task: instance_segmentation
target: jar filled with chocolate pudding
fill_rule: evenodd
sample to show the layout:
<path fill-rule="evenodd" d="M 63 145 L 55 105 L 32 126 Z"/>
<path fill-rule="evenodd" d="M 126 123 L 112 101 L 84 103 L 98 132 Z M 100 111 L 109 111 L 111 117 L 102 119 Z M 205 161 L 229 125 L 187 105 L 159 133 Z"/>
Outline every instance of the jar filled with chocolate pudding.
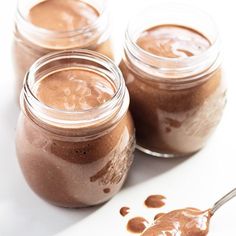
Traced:
<path fill-rule="evenodd" d="M 66 207 L 84 207 L 99 204 L 108 200 L 118 192 L 123 185 L 132 162 L 135 143 L 133 121 L 128 111 L 129 101 L 129 95 L 119 68 L 109 59 L 95 52 L 84 50 L 78 51 L 66 51 L 46 55 L 34 63 L 26 76 L 21 96 L 21 107 L 22 111 L 19 117 L 17 129 L 16 142 L 17 157 L 24 176 L 32 190 L 44 199 L 55 205 Z"/>
<path fill-rule="evenodd" d="M 143 152 L 160 157 L 188 156 L 198 151 L 204 146 L 221 119 L 223 109 L 226 102 L 226 89 L 222 78 L 221 59 L 219 37 L 214 23 L 208 15 L 201 11 L 186 5 L 167 5 L 154 6 L 146 10 L 131 21 L 126 33 L 125 52 L 120 67 L 124 75 L 131 99 L 130 109 L 133 116 L 136 129 L 137 147 Z"/>
<path fill-rule="evenodd" d="M 16 99 L 18 99 L 22 86 L 25 74 L 36 60 L 48 53 L 69 49 L 87 49 L 99 52 L 111 58 L 113 58 L 109 29 L 107 9 L 107 0 L 44 0 L 38 1 L 18 0 L 18 6 L 16 14 L 14 35 L 13 48 L 13 57 L 15 73 L 16 87 Z"/>

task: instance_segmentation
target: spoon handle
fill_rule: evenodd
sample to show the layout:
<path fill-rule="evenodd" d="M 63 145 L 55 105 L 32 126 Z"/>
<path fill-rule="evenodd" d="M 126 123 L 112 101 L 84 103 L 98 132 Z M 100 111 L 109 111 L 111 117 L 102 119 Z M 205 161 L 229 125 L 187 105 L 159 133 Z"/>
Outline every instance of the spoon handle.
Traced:
<path fill-rule="evenodd" d="M 236 188 L 235 188 L 220 199 L 215 203 L 211 210 L 211 214 L 213 215 L 220 207 L 233 198 L 236 197 Z"/>

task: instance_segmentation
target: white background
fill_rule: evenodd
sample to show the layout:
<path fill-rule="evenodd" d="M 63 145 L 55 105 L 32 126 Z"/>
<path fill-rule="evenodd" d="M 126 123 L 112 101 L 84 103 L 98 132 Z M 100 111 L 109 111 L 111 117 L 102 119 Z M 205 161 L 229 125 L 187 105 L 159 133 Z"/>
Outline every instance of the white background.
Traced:
<path fill-rule="evenodd" d="M 236 186 L 236 158 L 235 154 L 236 144 L 235 134 L 236 130 L 236 26 L 236 7 L 233 0 L 191 0 L 185 1 L 202 8 L 210 13 L 215 19 L 219 27 L 223 43 L 225 76 L 228 84 L 228 102 L 223 119 L 220 125 L 206 148 L 196 155 L 187 159 L 166 160 L 148 157 L 139 153 L 135 153 L 135 161 L 123 190 L 110 201 L 102 206 L 93 208 L 72 210 L 63 209 L 52 206 L 41 200 L 29 189 L 24 180 L 18 166 L 15 155 L 14 143 L 15 125 L 18 113 L 17 107 L 14 102 L 14 96 L 13 85 L 14 81 L 10 49 L 12 37 L 12 26 L 16 0 L 0 1 L 0 113 L 0 236 L 49 236 L 58 234 L 62 236 L 81 235 L 112 235 L 119 236 L 128 234 L 125 229 L 126 222 L 131 215 L 142 214 L 153 216 L 159 210 L 148 210 L 143 207 L 143 200 L 150 194 L 165 194 L 168 200 L 163 212 L 174 208 L 193 206 L 205 209 L 211 206 L 220 196 Z M 111 0 L 111 12 L 114 41 L 118 60 L 122 52 L 122 44 L 125 26 L 130 15 L 134 14 L 140 3 L 148 5 L 149 0 Z M 236 198 L 220 209 L 212 220 L 209 235 L 235 235 L 236 229 Z M 131 207 L 133 213 L 124 218 L 119 215 L 119 208 L 125 204 Z"/>

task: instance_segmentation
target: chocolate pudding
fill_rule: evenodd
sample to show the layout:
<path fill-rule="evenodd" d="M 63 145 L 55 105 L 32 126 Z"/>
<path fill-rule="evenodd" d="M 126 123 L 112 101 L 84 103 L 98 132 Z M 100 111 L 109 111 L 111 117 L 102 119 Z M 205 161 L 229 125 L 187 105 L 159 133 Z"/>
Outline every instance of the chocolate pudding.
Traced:
<path fill-rule="evenodd" d="M 163 235 L 174 236 L 178 235 L 185 236 L 205 236 L 208 234 L 209 226 L 211 215 L 209 211 L 201 211 L 197 209 L 193 208 L 188 208 L 184 209 L 176 210 L 161 215 L 156 219 L 152 226 L 148 227 L 141 235 L 144 236 Z"/>
<path fill-rule="evenodd" d="M 195 29 L 181 25 L 169 24 L 158 25 L 139 31 L 135 27 L 133 22 L 128 29 L 126 36 L 125 54 L 120 66 L 124 76 L 131 98 L 130 109 L 134 119 L 136 129 L 137 147 L 142 151 L 155 156 L 164 157 L 189 156 L 202 148 L 206 143 L 220 121 L 225 103 L 226 90 L 222 78 L 222 71 L 220 65 L 220 55 L 218 45 L 218 41 Z"/>
<path fill-rule="evenodd" d="M 146 206 L 149 208 L 160 208 L 164 206 L 165 205 L 165 201 L 163 200 L 167 199 L 163 196 L 161 195 L 149 195 L 151 196 L 147 197 L 144 203 L 145 203 L 145 207 Z"/>
<path fill-rule="evenodd" d="M 108 200 L 118 192 L 125 180 L 133 159 L 134 143 L 134 129 L 132 119 L 128 111 L 129 97 L 119 70 L 111 61 L 102 56 L 96 57 L 95 53 L 87 51 L 69 52 L 63 52 L 46 56 L 35 63 L 25 79 L 24 92 L 21 98 L 22 112 L 19 118 L 17 129 L 16 146 L 18 159 L 23 173 L 28 184 L 39 196 L 56 205 L 66 207 L 81 207 L 99 204 Z M 95 68 L 95 62 L 100 66 Z"/>
<path fill-rule="evenodd" d="M 32 64 L 39 58 L 48 53 L 68 49 L 84 48 L 96 51 L 113 58 L 110 40 L 108 37 L 108 25 L 106 13 L 104 10 L 104 1 L 96 2 L 99 0 L 94 0 L 91 4 L 94 2 L 95 7 L 81 0 L 45 0 L 40 2 L 36 1 L 34 5 L 29 5 L 26 1 L 27 6 L 19 4 L 16 18 L 15 29 L 15 39 L 13 45 L 13 55 L 17 86 L 16 90 L 17 94 L 17 99 L 20 92 L 25 74 Z"/>
<path fill-rule="evenodd" d="M 200 54 L 207 50 L 211 46 L 211 42 L 201 33 L 189 28 L 183 26 L 175 25 L 159 25 L 146 30 L 141 33 L 137 40 L 137 45 L 144 50 L 152 54 L 160 57 L 171 58 L 181 58 L 195 56 Z"/>
<path fill-rule="evenodd" d="M 120 210 L 121 217 L 122 215 L 123 217 L 127 215 L 129 213 L 130 209 L 129 207 L 122 207 Z"/>
<path fill-rule="evenodd" d="M 53 73 L 44 78 L 36 83 L 35 87 L 33 89 L 35 94 L 39 101 L 43 103 L 52 108 L 58 109 L 66 111 L 80 111 L 92 109 L 97 107 L 110 100 L 113 96 L 115 92 L 114 86 L 105 77 L 101 75 L 88 70 L 85 70 L 73 68 L 67 68 Z"/>
<path fill-rule="evenodd" d="M 154 216 L 154 222 L 156 220 L 165 214 L 166 213 L 159 213 Z"/>
<path fill-rule="evenodd" d="M 35 26 L 49 30 L 58 31 L 68 31 L 82 28 L 92 24 L 96 21 L 99 16 L 99 12 L 92 6 L 80 0 L 45 0 L 40 2 L 31 8 L 26 19 L 30 22 Z"/>
<path fill-rule="evenodd" d="M 131 233 L 135 233 L 138 234 L 143 232 L 146 228 L 148 224 L 148 222 L 145 218 L 141 217 L 135 217 L 131 219 L 130 219 L 127 224 L 127 228 Z"/>
<path fill-rule="evenodd" d="M 171 211 L 167 213 L 160 212 L 154 216 L 154 221 L 150 223 L 143 217 L 139 216 L 130 219 L 127 224 L 127 230 L 133 233 L 138 233 L 142 236 L 157 236 L 162 235 L 175 236 L 179 235 L 184 236 L 205 236 L 208 234 L 210 221 L 214 213 L 213 208 L 208 210 L 204 211 L 194 208 L 185 208 Z M 152 195 L 146 198 L 145 203 L 149 202 L 148 206 L 158 207 L 156 203 L 167 198 L 162 195 Z M 120 208 L 120 213 L 124 211 L 125 213 L 126 207 Z M 232 190 L 230 193 L 223 198 L 227 198 L 231 193 L 232 195 Z M 217 206 L 222 206 L 221 204 Z"/>

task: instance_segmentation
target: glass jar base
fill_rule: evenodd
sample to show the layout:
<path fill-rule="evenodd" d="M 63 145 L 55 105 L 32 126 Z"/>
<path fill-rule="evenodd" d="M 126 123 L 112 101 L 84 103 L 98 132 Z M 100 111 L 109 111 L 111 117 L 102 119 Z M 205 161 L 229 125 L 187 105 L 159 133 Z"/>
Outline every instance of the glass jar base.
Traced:
<path fill-rule="evenodd" d="M 136 148 L 140 151 L 144 153 L 155 157 L 162 158 L 167 158 L 165 159 L 173 158 L 188 157 L 193 155 L 197 152 L 199 151 L 197 151 L 192 153 L 184 154 L 178 154 L 168 153 L 164 153 L 152 151 L 137 144 L 136 143 Z"/>

